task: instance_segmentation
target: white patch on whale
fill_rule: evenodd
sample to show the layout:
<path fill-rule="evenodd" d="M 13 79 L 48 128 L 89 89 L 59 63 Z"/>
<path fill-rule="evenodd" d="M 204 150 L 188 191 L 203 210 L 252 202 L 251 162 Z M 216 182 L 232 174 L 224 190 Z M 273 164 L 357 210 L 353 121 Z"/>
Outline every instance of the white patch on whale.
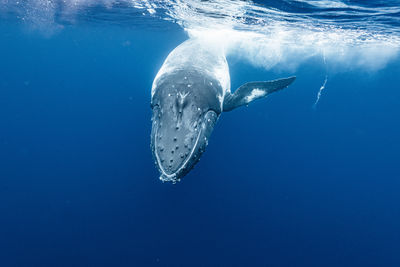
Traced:
<path fill-rule="evenodd" d="M 256 89 L 253 89 L 250 95 L 246 96 L 245 101 L 248 103 L 254 100 L 255 99 L 263 96 L 266 95 L 266 91 L 258 89 L 259 88 L 254 88 Z"/>

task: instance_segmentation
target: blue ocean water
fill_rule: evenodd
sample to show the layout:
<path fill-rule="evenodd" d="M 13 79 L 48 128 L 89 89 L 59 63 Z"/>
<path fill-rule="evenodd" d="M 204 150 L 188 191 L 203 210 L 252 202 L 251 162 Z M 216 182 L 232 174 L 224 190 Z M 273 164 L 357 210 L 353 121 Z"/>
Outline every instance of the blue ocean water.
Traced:
<path fill-rule="evenodd" d="M 357 266 L 400 266 L 400 124 L 399 1 L 224 1 L 70 1 L 20 1 L 0 1 L 0 266 Z M 228 33 L 228 59 L 233 90 L 248 81 L 272 79 L 297 75 L 295 83 L 283 91 L 245 107 L 221 115 L 200 163 L 178 184 L 162 183 L 152 158 L 150 147 L 151 116 L 150 91 L 154 77 L 171 50 L 190 37 L 215 38 L 214 29 Z M 327 81 L 316 106 L 317 95 L 326 78 Z"/>

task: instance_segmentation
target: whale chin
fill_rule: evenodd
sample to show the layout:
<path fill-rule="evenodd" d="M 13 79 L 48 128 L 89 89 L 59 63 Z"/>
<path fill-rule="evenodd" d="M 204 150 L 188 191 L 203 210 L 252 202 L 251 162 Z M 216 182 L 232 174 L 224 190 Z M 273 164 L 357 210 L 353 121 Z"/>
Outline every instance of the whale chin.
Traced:
<path fill-rule="evenodd" d="M 213 111 L 208 111 L 203 115 L 196 119 L 178 126 L 173 123 L 168 123 L 170 119 L 158 114 L 160 110 L 153 110 L 152 139 L 152 150 L 156 165 L 160 173 L 160 181 L 176 183 L 178 181 L 192 169 L 199 160 L 207 145 L 210 136 L 218 117 L 217 113 Z"/>
<path fill-rule="evenodd" d="M 158 168 L 160 172 L 160 180 L 164 182 L 172 182 L 174 183 L 178 181 L 191 169 L 192 169 L 194 164 L 198 161 L 200 157 L 202 152 L 198 151 L 198 146 L 200 138 L 202 134 L 202 130 L 200 130 L 193 140 L 194 140 L 193 147 L 186 147 L 184 152 L 177 156 L 171 155 L 168 160 L 165 160 L 165 155 L 163 155 L 163 151 L 160 151 L 160 149 L 155 149 L 154 154 L 155 154 L 156 162 Z M 157 148 L 157 137 L 155 141 L 155 145 Z M 197 158 L 196 162 L 192 161 Z M 175 153 L 178 153 L 177 148 Z"/>
<path fill-rule="evenodd" d="M 197 149 L 202 132 L 201 126 L 198 131 L 197 127 L 195 132 L 189 132 L 180 136 L 186 140 L 182 149 L 180 146 L 181 142 L 179 138 L 175 136 L 171 138 L 171 142 L 169 144 L 165 144 L 162 139 L 163 139 L 162 134 L 160 134 L 158 129 L 156 129 L 154 143 L 154 155 L 156 159 L 156 164 L 160 172 L 160 180 L 165 182 L 169 181 L 174 182 L 179 181 L 180 177 L 186 174 L 187 170 L 186 170 L 189 166 L 189 171 L 192 167 L 188 164 L 192 163 L 191 158 L 201 157 L 198 154 Z M 168 147 L 167 149 L 164 147 Z"/>

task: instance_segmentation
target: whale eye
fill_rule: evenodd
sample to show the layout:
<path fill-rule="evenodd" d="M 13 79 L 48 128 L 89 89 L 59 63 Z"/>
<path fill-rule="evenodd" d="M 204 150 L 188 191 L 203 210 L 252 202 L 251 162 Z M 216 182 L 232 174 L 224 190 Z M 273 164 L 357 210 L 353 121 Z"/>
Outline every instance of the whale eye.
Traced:
<path fill-rule="evenodd" d="M 159 102 L 155 102 L 151 101 L 150 105 L 151 109 L 154 109 L 158 107 L 159 109 L 160 103 Z"/>

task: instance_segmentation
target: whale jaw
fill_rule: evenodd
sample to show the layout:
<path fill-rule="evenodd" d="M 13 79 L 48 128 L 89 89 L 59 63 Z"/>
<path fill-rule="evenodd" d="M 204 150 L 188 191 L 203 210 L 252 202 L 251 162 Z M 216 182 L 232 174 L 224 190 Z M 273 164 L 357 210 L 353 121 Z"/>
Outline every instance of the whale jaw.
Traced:
<path fill-rule="evenodd" d="M 171 117 L 171 113 L 159 114 L 162 112 L 158 106 L 153 109 L 151 142 L 151 146 L 156 166 L 160 173 L 160 180 L 164 182 L 169 182 L 176 183 L 192 169 L 199 160 L 207 145 L 210 136 L 218 117 L 217 113 L 211 110 L 204 113 L 198 110 L 194 112 L 187 111 L 183 116 L 185 121 L 177 125 L 175 120 Z"/>

